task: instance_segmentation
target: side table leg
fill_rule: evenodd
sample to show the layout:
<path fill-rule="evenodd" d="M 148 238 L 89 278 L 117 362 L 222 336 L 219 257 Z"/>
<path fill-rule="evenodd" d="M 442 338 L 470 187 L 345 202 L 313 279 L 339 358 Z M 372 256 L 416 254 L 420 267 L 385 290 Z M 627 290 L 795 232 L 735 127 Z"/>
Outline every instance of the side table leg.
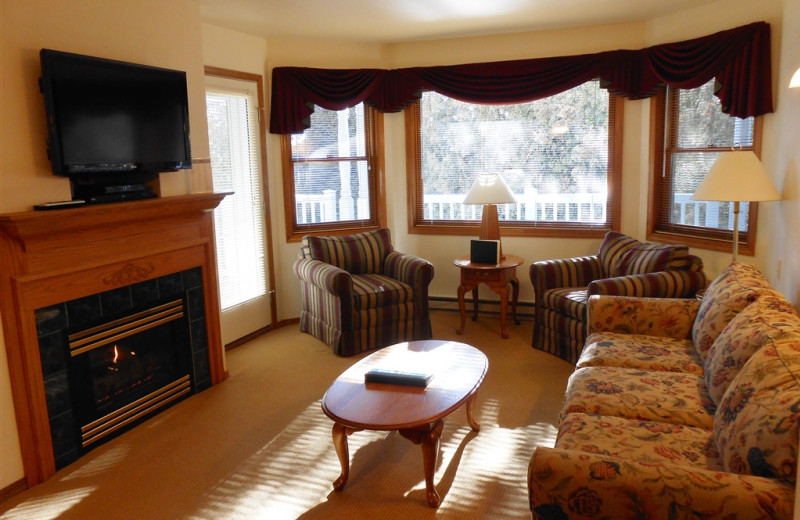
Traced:
<path fill-rule="evenodd" d="M 506 287 L 501 287 L 498 291 L 500 298 L 501 307 L 500 312 L 500 316 L 501 336 L 505 339 L 509 338 L 509 334 L 506 327 L 506 318 L 508 302 L 508 291 Z"/>
<path fill-rule="evenodd" d="M 510 282 L 512 286 L 512 311 L 513 319 L 516 325 L 520 325 L 520 321 L 517 316 L 517 306 L 519 294 L 520 285 L 518 280 L 515 276 Z"/>
<path fill-rule="evenodd" d="M 353 431 L 338 423 L 334 423 L 332 431 L 333 442 L 341 465 L 341 474 L 333 483 L 334 491 L 341 491 L 344 487 L 349 477 L 349 451 L 347 437 Z"/>
<path fill-rule="evenodd" d="M 440 496 L 436 490 L 434 484 L 433 479 L 438 458 L 440 437 L 443 429 L 443 421 L 439 420 L 433 426 L 431 431 L 423 433 L 420 440 L 420 444 L 422 452 L 423 460 L 424 473 L 426 485 L 427 500 L 430 507 L 438 507 L 440 500 Z"/>
<path fill-rule="evenodd" d="M 479 294 L 478 285 L 477 285 L 472 289 L 473 303 L 473 312 L 472 321 L 477 321 L 478 317 L 479 298 Z"/>
<path fill-rule="evenodd" d="M 458 301 L 461 321 L 460 326 L 456 331 L 457 334 L 462 334 L 465 328 L 466 316 L 465 298 L 465 294 L 469 288 L 463 284 L 458 287 Z"/>

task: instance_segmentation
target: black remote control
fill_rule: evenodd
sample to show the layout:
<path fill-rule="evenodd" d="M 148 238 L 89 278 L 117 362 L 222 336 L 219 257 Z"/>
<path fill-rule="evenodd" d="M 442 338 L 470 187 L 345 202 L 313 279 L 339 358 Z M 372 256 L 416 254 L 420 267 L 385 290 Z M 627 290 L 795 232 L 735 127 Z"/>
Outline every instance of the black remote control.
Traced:
<path fill-rule="evenodd" d="M 75 200 L 71 200 L 48 202 L 42 204 L 34 205 L 34 210 L 47 210 L 64 209 L 78 207 L 86 205 L 86 200 L 76 199 Z"/>

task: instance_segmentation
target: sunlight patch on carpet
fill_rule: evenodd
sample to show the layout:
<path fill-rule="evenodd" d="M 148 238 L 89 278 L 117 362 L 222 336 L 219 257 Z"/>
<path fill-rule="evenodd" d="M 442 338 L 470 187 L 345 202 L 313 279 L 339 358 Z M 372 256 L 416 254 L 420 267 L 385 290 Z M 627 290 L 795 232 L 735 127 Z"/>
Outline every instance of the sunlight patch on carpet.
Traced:
<path fill-rule="evenodd" d="M 42 520 L 47 519 L 56 519 L 94 492 L 96 487 L 91 486 L 54 494 L 39 499 L 29 500 L 6 512 L 2 517 L 5 520 L 28 519 L 34 518 Z"/>

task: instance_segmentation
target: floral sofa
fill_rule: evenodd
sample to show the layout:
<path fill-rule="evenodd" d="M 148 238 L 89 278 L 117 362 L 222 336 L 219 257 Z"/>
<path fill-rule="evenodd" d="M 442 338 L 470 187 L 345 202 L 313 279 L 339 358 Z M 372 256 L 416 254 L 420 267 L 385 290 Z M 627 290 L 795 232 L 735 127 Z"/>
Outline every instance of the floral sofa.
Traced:
<path fill-rule="evenodd" d="M 588 310 L 589 337 L 566 390 L 555 447 L 536 447 L 530 462 L 528 476 L 530 506 L 535 519 L 596 518 L 699 518 L 738 519 L 793 518 L 800 409 L 800 318 L 787 300 L 772 288 L 755 266 L 734 262 L 711 282 L 702 300 L 592 296 Z"/>

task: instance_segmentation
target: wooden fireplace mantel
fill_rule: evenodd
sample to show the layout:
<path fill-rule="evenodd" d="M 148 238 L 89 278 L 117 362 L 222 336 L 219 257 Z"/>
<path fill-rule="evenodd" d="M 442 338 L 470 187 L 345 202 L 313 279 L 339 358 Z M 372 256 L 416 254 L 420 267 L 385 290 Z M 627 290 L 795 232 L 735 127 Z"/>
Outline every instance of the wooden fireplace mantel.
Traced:
<path fill-rule="evenodd" d="M 0 301 L 10 380 L 26 480 L 29 486 L 42 482 L 56 472 L 47 410 L 34 311 L 40 308 L 197 267 L 202 267 L 209 357 L 212 385 L 227 378 L 219 326 L 219 303 L 212 212 L 227 193 L 200 193 L 188 195 L 48 211 L 28 211 L 0 215 Z"/>

